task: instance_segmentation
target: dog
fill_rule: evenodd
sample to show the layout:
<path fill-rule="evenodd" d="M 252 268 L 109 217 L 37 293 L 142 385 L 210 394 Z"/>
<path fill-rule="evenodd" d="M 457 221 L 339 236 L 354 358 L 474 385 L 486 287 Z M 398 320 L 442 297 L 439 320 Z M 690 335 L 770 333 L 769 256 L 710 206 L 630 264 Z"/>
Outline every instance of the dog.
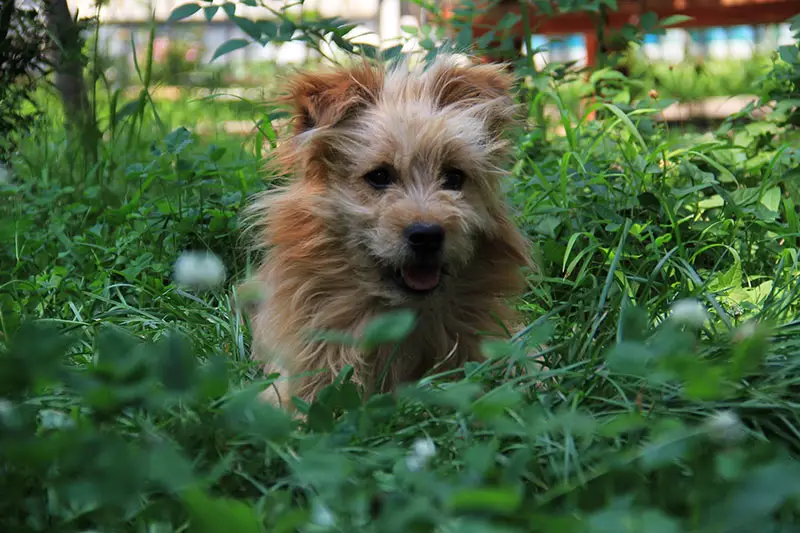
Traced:
<path fill-rule="evenodd" d="M 500 188 L 510 150 L 506 132 L 519 123 L 511 92 L 515 79 L 502 64 L 466 64 L 455 56 L 441 55 L 424 67 L 400 63 L 389 69 L 366 61 L 326 70 L 296 72 L 288 81 L 286 94 L 279 100 L 291 109 L 293 133 L 276 148 L 278 169 L 289 183 L 263 193 L 249 206 L 248 217 L 257 230 L 257 244 L 266 248 L 266 257 L 248 284 L 262 294 L 251 313 L 253 359 L 263 363 L 265 373 L 282 375 L 263 394 L 264 399 L 292 410 L 292 396 L 310 403 L 347 364 L 353 367 L 352 379 L 361 386 L 365 395 L 395 391 L 400 384 L 417 381 L 433 369 L 450 370 L 470 361 L 482 361 L 481 342 L 484 334 L 504 334 L 504 325 L 518 318 L 509 300 L 520 295 L 526 285 L 525 267 L 533 267 L 528 241 L 513 222 Z M 416 312 L 415 327 L 399 346 L 381 346 L 368 353 L 354 345 L 326 342 L 309 334 L 315 331 L 333 330 L 357 336 L 374 317 L 397 308 Z"/>

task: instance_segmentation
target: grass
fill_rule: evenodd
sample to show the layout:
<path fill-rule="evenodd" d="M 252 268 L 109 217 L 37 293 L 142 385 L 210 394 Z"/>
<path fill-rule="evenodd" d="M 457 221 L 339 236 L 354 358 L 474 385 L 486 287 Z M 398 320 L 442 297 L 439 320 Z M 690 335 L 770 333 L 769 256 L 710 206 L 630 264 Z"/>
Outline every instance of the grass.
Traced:
<path fill-rule="evenodd" d="M 534 126 L 520 136 L 508 194 L 520 225 L 531 238 L 540 268 L 520 302 L 529 325 L 512 340 L 486 343 L 487 362 L 413 384 L 394 397 L 377 396 L 363 404 L 346 374 L 320 396 L 303 424 L 253 400 L 266 381 L 248 359 L 249 331 L 234 285 L 246 277 L 255 259 L 244 248 L 238 216 L 250 196 L 273 182 L 263 171 L 272 141 L 268 132 L 247 140 L 191 133 L 198 120 L 233 111 L 160 105 L 140 109 L 107 136 L 96 158 L 86 158 L 64 130 L 58 111 L 48 107 L 14 158 L 12 183 L 2 186 L 0 290 L 0 455 L 2 463 L 0 514 L 3 531 L 255 531 L 672 532 L 796 531 L 799 511 L 800 389 L 800 280 L 797 170 L 800 152 L 790 141 L 793 127 L 774 121 L 730 123 L 703 137 L 677 135 L 650 118 L 658 103 L 646 98 L 634 106 L 602 105 L 598 121 L 566 122 L 563 137 Z M 172 265 L 186 249 L 210 249 L 223 259 L 229 275 L 223 288 L 190 294 L 172 283 Z M 692 309 L 670 316 L 670 307 L 683 298 L 700 303 L 700 323 Z M 530 355 L 540 355 L 546 369 L 532 365 Z"/>

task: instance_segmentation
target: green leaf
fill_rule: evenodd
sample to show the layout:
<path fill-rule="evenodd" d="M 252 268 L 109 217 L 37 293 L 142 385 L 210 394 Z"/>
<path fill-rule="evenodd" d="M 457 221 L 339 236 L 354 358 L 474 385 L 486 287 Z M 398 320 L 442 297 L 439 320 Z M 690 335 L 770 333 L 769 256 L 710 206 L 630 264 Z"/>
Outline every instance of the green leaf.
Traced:
<path fill-rule="evenodd" d="M 729 387 L 726 386 L 726 377 L 727 373 L 724 367 L 712 366 L 708 364 L 694 366 L 694 371 L 684 376 L 686 380 L 684 391 L 684 395 L 692 400 L 703 401 L 707 401 L 723 399 L 729 391 Z"/>
<path fill-rule="evenodd" d="M 616 80 L 623 81 L 628 78 L 623 73 L 609 67 L 596 70 L 590 75 L 589 82 L 592 85 L 596 85 L 598 81 L 605 80 Z"/>
<path fill-rule="evenodd" d="M 482 389 L 479 384 L 470 382 L 463 381 L 457 382 L 432 390 L 409 386 L 401 389 L 397 395 L 401 397 L 419 401 L 427 405 L 434 406 L 449 407 L 454 408 L 460 411 L 470 409 L 473 403 L 473 399 L 481 393 Z"/>
<path fill-rule="evenodd" d="M 464 489 L 456 492 L 449 498 L 448 505 L 453 511 L 460 512 L 491 512 L 499 514 L 509 514 L 515 511 L 519 507 L 522 502 L 522 492 L 514 487 L 502 487 L 488 488 Z"/>
<path fill-rule="evenodd" d="M 193 386 L 197 372 L 197 359 L 190 349 L 187 341 L 180 335 L 173 333 L 163 339 L 159 344 L 158 368 L 161 380 L 167 389 L 176 392 L 186 392 Z"/>
<path fill-rule="evenodd" d="M 362 334 L 359 340 L 362 347 L 367 350 L 371 350 L 381 345 L 399 343 L 409 335 L 416 325 L 416 314 L 413 310 L 407 309 L 401 309 L 384 313 L 375 317 L 366 325 Z"/>
<path fill-rule="evenodd" d="M 659 21 L 659 27 L 667 27 L 683 23 L 693 19 L 694 18 L 686 15 L 679 14 L 675 14 L 664 18 Z"/>
<path fill-rule="evenodd" d="M 231 429 L 241 434 L 254 436 L 272 442 L 283 442 L 289 437 L 294 423 L 285 410 L 263 401 L 259 396 L 263 385 L 256 383 L 235 393 L 223 407 L 221 414 L 222 421 Z M 285 403 L 289 403 L 289 398 L 281 398 Z"/>
<path fill-rule="evenodd" d="M 487 359 L 496 360 L 505 359 L 511 357 L 517 353 L 517 348 L 511 343 L 506 340 L 498 339 L 485 339 L 481 344 L 481 352 Z"/>
<path fill-rule="evenodd" d="M 646 309 L 630 304 L 624 306 L 620 315 L 618 327 L 618 342 L 627 341 L 643 341 L 647 338 L 649 326 L 649 317 Z"/>
<path fill-rule="evenodd" d="M 220 7 L 217 5 L 210 5 L 212 6 L 207 6 L 203 8 L 204 12 L 204 16 L 207 21 L 210 23 Z"/>
<path fill-rule="evenodd" d="M 641 452 L 640 461 L 641 467 L 646 471 L 656 470 L 670 465 L 683 458 L 689 449 L 689 441 L 690 433 L 682 426 L 678 424 L 674 427 L 668 427 L 656 433 L 652 440 L 644 445 Z"/>
<path fill-rule="evenodd" d="M 765 192 L 761 199 L 761 203 L 771 211 L 778 212 L 781 199 L 781 188 L 776 186 L 769 189 Z"/>
<path fill-rule="evenodd" d="M 227 14 L 229 18 L 231 18 L 235 16 L 236 6 L 236 4 L 229 2 L 225 2 L 222 6 L 223 11 Z"/>
<path fill-rule="evenodd" d="M 475 401 L 472 406 L 473 413 L 479 418 L 484 420 L 494 418 L 503 414 L 506 409 L 511 409 L 519 405 L 522 400 L 522 395 L 518 390 L 514 389 L 510 383 L 506 383 L 492 390 Z"/>
<path fill-rule="evenodd" d="M 640 24 L 643 30 L 647 33 L 655 27 L 658 22 L 658 18 L 656 12 L 648 11 L 641 15 L 640 20 Z"/>
<path fill-rule="evenodd" d="M 680 526 L 679 522 L 656 509 L 648 509 L 644 510 L 615 508 L 611 507 L 594 513 L 589 520 L 588 533 L 680 533 L 684 530 Z"/>
<path fill-rule="evenodd" d="M 194 14 L 201 9 L 199 5 L 195 4 L 184 4 L 173 9 L 168 18 L 166 22 L 175 22 L 189 17 Z"/>
<path fill-rule="evenodd" d="M 227 499 L 213 499 L 200 490 L 191 490 L 183 494 L 183 501 L 186 506 L 192 521 L 192 526 L 191 530 L 206 533 L 219 533 L 225 531 L 235 531 L 239 533 L 261 533 L 260 521 L 253 508 L 239 500 Z"/>
<path fill-rule="evenodd" d="M 609 369 L 616 373 L 626 374 L 634 376 L 643 377 L 651 372 L 651 363 L 655 358 L 655 354 L 648 346 L 641 342 L 631 341 L 622 341 L 613 347 L 606 356 L 606 358 Z"/>
<path fill-rule="evenodd" d="M 641 134 L 628 116 L 618 107 L 611 104 L 603 104 L 603 106 L 617 116 L 621 122 L 625 125 L 640 145 L 642 149 L 647 150 L 647 146 L 645 141 Z"/>
<path fill-rule="evenodd" d="M 507 12 L 495 26 L 496 30 L 501 32 L 509 30 L 521 20 L 521 16 L 519 14 L 511 12 Z"/>
<path fill-rule="evenodd" d="M 142 363 L 142 356 L 136 349 L 142 344 L 136 337 L 126 330 L 111 324 L 103 325 L 97 338 L 97 360 L 96 369 L 104 374 L 109 374 L 121 378 L 129 375 L 137 369 Z"/>
<path fill-rule="evenodd" d="M 347 346 L 355 346 L 358 342 L 356 338 L 348 333 L 336 331 L 319 331 L 313 330 L 308 332 L 308 338 L 310 341 L 314 341 Z"/>
<path fill-rule="evenodd" d="M 800 55 L 798 52 L 798 48 L 794 46 L 785 45 L 778 48 L 779 55 L 781 60 L 792 65 L 800 64 Z"/>
<path fill-rule="evenodd" d="M 747 531 L 757 531 L 759 523 L 764 521 L 787 500 L 800 496 L 800 463 L 793 459 L 782 458 L 770 464 L 751 470 L 743 476 L 733 493 L 711 509 L 708 515 L 708 521 L 726 530 Z M 723 527 L 727 524 L 728 528 Z"/>
<path fill-rule="evenodd" d="M 269 40 L 276 38 L 279 30 L 277 23 L 271 20 L 266 20 L 258 22 L 258 23 L 262 36 Z"/>
<path fill-rule="evenodd" d="M 196 481 L 190 461 L 173 446 L 166 443 L 158 444 L 149 454 L 147 468 L 152 480 L 158 483 L 168 492 L 176 492 L 193 485 Z"/>
<path fill-rule="evenodd" d="M 244 47 L 250 44 L 251 42 L 244 39 L 231 39 L 220 45 L 215 51 L 212 57 L 211 62 L 223 55 L 227 54 Z"/>
<path fill-rule="evenodd" d="M 260 25 L 246 18 L 233 15 L 229 17 L 238 27 L 252 39 L 255 41 L 259 40 L 261 36 L 261 29 Z"/>
<path fill-rule="evenodd" d="M 646 427 L 647 420 L 639 413 L 627 413 L 629 414 L 617 415 L 612 418 L 598 427 L 598 434 L 605 437 L 615 438 L 629 432 L 638 430 Z"/>

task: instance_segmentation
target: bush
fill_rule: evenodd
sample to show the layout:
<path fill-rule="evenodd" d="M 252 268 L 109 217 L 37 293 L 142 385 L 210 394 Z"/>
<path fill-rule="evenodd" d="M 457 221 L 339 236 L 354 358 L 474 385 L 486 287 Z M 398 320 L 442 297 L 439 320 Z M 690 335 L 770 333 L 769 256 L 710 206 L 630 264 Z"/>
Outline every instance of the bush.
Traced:
<path fill-rule="evenodd" d="M 0 10 L 0 140 L 0 162 L 6 161 L 15 148 L 15 139 L 31 126 L 35 111 L 32 104 L 31 96 L 36 78 L 44 73 L 46 65 L 45 56 L 49 39 L 45 24 L 35 7 L 17 6 L 15 1 L 4 2 Z"/>

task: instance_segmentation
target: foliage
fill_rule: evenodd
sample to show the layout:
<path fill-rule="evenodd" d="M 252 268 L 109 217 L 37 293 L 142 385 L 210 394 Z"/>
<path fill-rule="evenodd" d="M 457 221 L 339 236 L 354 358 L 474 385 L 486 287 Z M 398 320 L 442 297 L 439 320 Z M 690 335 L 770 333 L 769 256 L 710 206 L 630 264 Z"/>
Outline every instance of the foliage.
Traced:
<path fill-rule="evenodd" d="M 694 101 L 713 96 L 752 95 L 763 77 L 770 68 L 771 59 L 757 54 L 755 57 L 746 60 L 738 59 L 721 59 L 713 60 L 690 58 L 674 65 L 663 62 L 649 62 L 640 57 L 632 62 L 630 77 L 640 81 L 643 87 L 655 89 L 662 97 L 673 98 L 682 101 Z"/>
<path fill-rule="evenodd" d="M 778 50 L 778 57 L 773 68 L 764 75 L 758 86 L 762 87 L 762 91 L 760 104 L 764 105 L 775 101 L 775 117 L 778 122 L 796 127 L 800 126 L 800 113 L 798 109 L 800 102 L 800 47 L 797 42 L 793 44 L 780 46 Z M 800 39 L 800 13 L 790 20 L 790 30 L 794 33 L 795 40 Z"/>
<path fill-rule="evenodd" d="M 700 136 L 669 129 L 654 118 L 663 102 L 635 92 L 624 76 L 615 78 L 619 90 L 574 116 L 568 112 L 560 93 L 563 65 L 526 78 L 519 89 L 533 117 L 546 101 L 557 106 L 562 135 L 537 122 L 520 135 L 508 193 L 518 221 L 532 240 L 540 266 L 520 304 L 528 323 L 509 340 L 486 340 L 487 361 L 408 385 L 397 394 L 362 399 L 346 371 L 308 407 L 305 420 L 295 420 L 255 398 L 270 381 L 249 360 L 249 329 L 235 285 L 246 277 L 254 258 L 243 246 L 239 214 L 249 196 L 275 183 L 262 171 L 276 141 L 271 111 L 253 107 L 248 113 L 259 128 L 251 140 L 201 138 L 188 118 L 214 113 L 213 102 L 195 101 L 177 115 L 150 97 L 153 36 L 147 57 L 137 57 L 143 92 L 126 104 L 117 90 L 100 99 L 105 137 L 99 163 L 88 167 L 44 98 L 45 115 L 12 159 L 13 182 L 0 185 L 0 460 L 0 528 L 4 531 L 240 531 L 679 532 L 794 531 L 799 520 L 800 382 L 800 284 L 796 125 L 786 118 L 798 64 L 778 58 L 767 76 L 764 98 L 777 99 L 775 112 L 758 121 L 745 113 Z M 211 250 L 222 258 L 229 276 L 223 287 L 195 293 L 175 284 L 173 264 L 184 250 Z M 357 342 L 367 345 L 399 342 L 414 323 L 413 315 L 398 313 L 378 319 Z M 597 121 L 585 118 L 594 109 L 605 111 Z"/>
<path fill-rule="evenodd" d="M 34 7 L 17 6 L 15 2 L 4 2 L 0 8 L 0 162 L 6 161 L 15 148 L 10 136 L 12 132 L 26 129 L 31 126 L 34 114 L 24 106 L 30 101 L 30 94 L 34 89 L 36 78 L 44 72 L 46 64 L 45 51 L 49 38 L 43 21 Z"/>

